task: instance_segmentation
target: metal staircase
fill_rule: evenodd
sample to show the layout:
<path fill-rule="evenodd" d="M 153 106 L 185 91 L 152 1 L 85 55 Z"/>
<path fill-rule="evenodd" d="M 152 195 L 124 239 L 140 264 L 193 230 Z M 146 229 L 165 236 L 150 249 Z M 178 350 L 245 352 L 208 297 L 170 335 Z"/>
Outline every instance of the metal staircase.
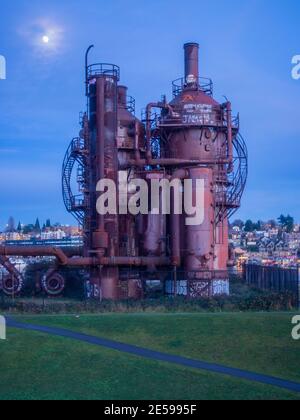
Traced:
<path fill-rule="evenodd" d="M 64 159 L 62 171 L 62 185 L 63 197 L 66 209 L 70 213 L 76 218 L 80 225 L 84 224 L 85 217 L 87 210 L 87 203 L 85 199 L 84 193 L 87 189 L 88 180 L 86 168 L 87 168 L 87 162 L 88 152 L 85 144 L 85 140 L 78 137 L 72 140 L 68 148 Z M 77 164 L 77 175 L 76 179 L 79 187 L 80 194 L 74 194 L 72 188 L 73 174 Z"/>
<path fill-rule="evenodd" d="M 217 221 L 224 220 L 225 217 L 229 218 L 237 211 L 241 204 L 241 199 L 245 189 L 248 175 L 248 154 L 246 144 L 241 134 L 238 134 L 233 141 L 234 151 L 234 171 L 229 175 L 226 190 L 221 191 L 216 193 L 216 203 L 218 207 L 218 211 L 216 217 Z"/>

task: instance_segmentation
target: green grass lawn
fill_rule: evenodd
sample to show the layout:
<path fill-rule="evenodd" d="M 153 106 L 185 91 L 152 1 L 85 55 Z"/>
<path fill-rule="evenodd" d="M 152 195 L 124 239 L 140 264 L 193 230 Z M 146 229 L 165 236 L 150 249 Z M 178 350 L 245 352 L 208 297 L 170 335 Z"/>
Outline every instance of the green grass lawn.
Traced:
<path fill-rule="evenodd" d="M 38 333 L 18 331 L 11 329 L 8 333 L 8 340 L 0 343 L 0 399 L 187 399 L 300 399 L 300 395 L 273 387 L 159 362 L 147 360 L 137 357 L 62 338 L 53 337 Z M 46 325 L 58 326 L 170 353 L 267 374 L 300 382 L 300 343 L 291 339 L 291 313 L 246 313 L 239 314 L 116 314 L 74 317 L 70 316 L 20 317 L 23 321 Z"/>

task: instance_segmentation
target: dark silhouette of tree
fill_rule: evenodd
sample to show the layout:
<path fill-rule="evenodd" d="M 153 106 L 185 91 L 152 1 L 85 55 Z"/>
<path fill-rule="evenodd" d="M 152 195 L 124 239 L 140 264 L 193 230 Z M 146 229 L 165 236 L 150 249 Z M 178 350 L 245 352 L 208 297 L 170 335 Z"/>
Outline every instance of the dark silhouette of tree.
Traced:
<path fill-rule="evenodd" d="M 258 221 L 254 226 L 254 230 L 259 231 L 261 231 L 263 228 L 263 223 L 262 221 Z"/>
<path fill-rule="evenodd" d="M 255 225 L 252 220 L 247 220 L 245 224 L 244 230 L 249 233 L 252 232 L 254 232 L 255 228 Z"/>
<path fill-rule="evenodd" d="M 36 232 L 40 232 L 41 230 L 39 219 L 37 218 L 35 225 L 35 230 Z"/>
<path fill-rule="evenodd" d="M 277 224 L 275 220 L 270 220 L 268 223 L 272 229 L 275 229 L 277 226 Z"/>
<path fill-rule="evenodd" d="M 242 220 L 238 219 L 236 220 L 232 223 L 233 228 L 234 227 L 236 226 L 239 227 L 241 229 L 243 229 L 245 225 L 245 224 Z"/>
<path fill-rule="evenodd" d="M 33 233 L 35 230 L 35 226 L 31 224 L 24 226 L 23 233 L 26 235 Z"/>
<path fill-rule="evenodd" d="M 285 216 L 284 215 L 280 215 L 279 219 L 278 217 L 278 222 L 282 230 L 288 233 L 291 233 L 294 229 L 294 219 L 293 217 L 289 215 Z"/>
<path fill-rule="evenodd" d="M 292 216 L 288 215 L 286 219 L 286 229 L 288 233 L 289 233 L 293 232 L 295 223 L 294 222 L 294 218 Z"/>

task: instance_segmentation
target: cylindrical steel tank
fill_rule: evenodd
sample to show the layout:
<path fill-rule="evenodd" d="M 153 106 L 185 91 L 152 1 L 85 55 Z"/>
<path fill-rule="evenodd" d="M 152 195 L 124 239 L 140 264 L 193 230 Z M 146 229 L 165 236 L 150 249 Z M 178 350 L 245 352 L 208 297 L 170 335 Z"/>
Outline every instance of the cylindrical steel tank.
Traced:
<path fill-rule="evenodd" d="M 146 217 L 146 224 L 147 226 L 144 233 L 144 237 L 143 244 L 144 252 L 149 256 L 165 256 L 166 242 L 166 215 L 162 214 L 163 210 L 163 201 L 162 192 L 160 189 L 159 194 L 158 203 L 160 208 L 155 208 L 153 207 L 149 208 L 149 213 Z M 155 170 L 157 171 L 148 171 L 146 175 L 146 179 L 148 183 L 149 187 L 149 191 L 151 191 L 151 183 L 153 180 L 159 182 L 164 179 L 164 175 L 161 171 Z"/>
<path fill-rule="evenodd" d="M 89 202 L 89 216 L 88 221 L 91 238 L 91 242 L 86 250 L 86 254 L 94 254 L 99 257 L 104 256 L 119 256 L 119 220 L 117 215 L 104 215 L 98 214 L 96 206 L 100 193 L 96 191 L 96 187 L 99 181 L 106 178 L 113 181 L 117 187 L 118 183 L 118 160 L 117 137 L 118 92 L 117 88 L 118 78 L 118 73 L 115 66 L 108 66 L 108 68 L 96 67 L 90 67 L 89 86 L 90 124 L 90 145 L 89 149 L 90 165 L 89 171 L 90 183 L 90 189 L 87 193 L 87 199 Z M 119 282 L 118 267 L 108 267 L 101 270 L 101 276 L 99 268 L 92 269 L 91 277 L 92 279 L 92 286 L 96 292 L 94 294 L 97 299 L 101 293 L 102 299 L 118 299 Z"/>
<path fill-rule="evenodd" d="M 214 267 L 214 214 L 213 181 L 213 173 L 211 168 L 194 168 L 190 170 L 190 178 L 193 182 L 193 206 L 196 206 L 197 193 L 196 190 L 196 181 L 201 179 L 204 183 L 203 206 L 203 221 L 199 224 L 185 227 L 185 236 L 186 242 L 185 246 L 186 250 L 185 265 L 187 279 L 190 285 L 189 290 L 190 295 L 194 297 L 201 291 L 202 296 L 205 290 L 209 296 L 209 290 L 212 271 Z"/>
<path fill-rule="evenodd" d="M 184 221 L 181 217 L 181 236 L 178 235 L 178 216 L 171 216 L 171 235 L 175 260 L 180 261 L 180 253 L 185 255 L 184 263 L 185 271 L 184 280 L 188 281 L 188 292 L 190 296 L 218 294 L 220 290 L 228 293 L 228 273 L 227 269 L 228 255 L 228 230 L 226 214 L 226 192 L 229 182 L 227 173 L 232 164 L 231 105 L 220 105 L 212 96 L 212 86 L 209 80 L 202 81 L 199 75 L 199 61 L 198 57 L 199 45 L 195 43 L 189 43 L 184 46 L 185 54 L 185 77 L 173 83 L 174 99 L 168 105 L 168 109 L 163 112 L 159 125 L 164 146 L 163 148 L 164 158 L 175 164 L 179 158 L 186 162 L 185 168 L 189 173 L 189 178 L 195 183 L 197 179 L 204 181 L 204 221 L 200 225 L 192 226 L 186 226 Z M 178 250 L 178 237 L 181 237 L 180 242 L 181 251 Z M 183 247 L 182 237 L 186 243 Z"/>

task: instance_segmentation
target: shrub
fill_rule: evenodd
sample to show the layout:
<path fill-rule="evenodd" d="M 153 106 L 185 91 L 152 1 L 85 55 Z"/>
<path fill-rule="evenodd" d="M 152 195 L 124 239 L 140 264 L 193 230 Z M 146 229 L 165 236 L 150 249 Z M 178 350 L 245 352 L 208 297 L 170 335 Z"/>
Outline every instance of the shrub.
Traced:
<path fill-rule="evenodd" d="M 251 288 L 242 283 L 236 282 L 232 283 L 231 296 L 218 296 L 211 298 L 188 299 L 187 297 L 169 297 L 161 296 L 157 298 L 149 298 L 142 300 L 133 300 L 129 299 L 120 301 L 104 301 L 100 302 L 91 300 L 86 301 L 77 299 L 47 299 L 37 298 L 33 299 L 19 298 L 14 300 L 4 297 L 0 297 L 0 308 L 1 312 L 28 314 L 57 314 L 68 313 L 72 314 L 83 313 L 113 313 L 156 312 L 162 313 L 191 312 L 262 311 L 282 311 L 291 310 L 297 306 L 297 297 L 289 292 L 283 293 L 276 293 L 272 291 L 263 291 Z"/>

